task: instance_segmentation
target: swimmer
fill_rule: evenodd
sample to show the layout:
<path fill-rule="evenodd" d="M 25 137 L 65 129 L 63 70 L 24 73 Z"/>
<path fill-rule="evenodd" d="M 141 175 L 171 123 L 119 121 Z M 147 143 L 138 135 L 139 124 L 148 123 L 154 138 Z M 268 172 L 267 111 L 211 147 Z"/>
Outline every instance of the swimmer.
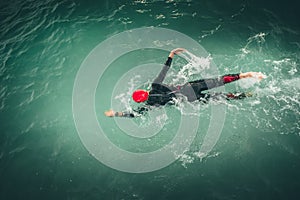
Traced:
<path fill-rule="evenodd" d="M 206 102 L 211 99 L 215 99 L 224 98 L 228 100 L 233 99 L 241 99 L 252 95 L 249 93 L 229 93 L 225 94 L 221 93 L 203 93 L 203 91 L 222 86 L 224 85 L 240 79 L 249 78 L 253 77 L 259 80 L 265 78 L 265 75 L 259 72 L 250 72 L 235 74 L 229 74 L 219 77 L 215 78 L 203 79 L 192 81 L 180 86 L 175 86 L 163 84 L 163 82 L 170 67 L 174 55 L 178 54 L 187 50 L 181 48 L 177 48 L 171 51 L 160 73 L 154 80 L 151 86 L 151 90 L 149 91 L 139 89 L 133 92 L 132 97 L 135 102 L 140 103 L 144 103 L 144 106 L 140 107 L 132 112 L 116 112 L 112 110 L 106 111 L 105 114 L 108 117 L 136 117 L 141 115 L 153 107 L 162 106 L 168 104 L 174 104 L 174 98 L 176 98 L 176 95 L 182 95 L 186 97 L 189 102 L 197 101 Z"/>

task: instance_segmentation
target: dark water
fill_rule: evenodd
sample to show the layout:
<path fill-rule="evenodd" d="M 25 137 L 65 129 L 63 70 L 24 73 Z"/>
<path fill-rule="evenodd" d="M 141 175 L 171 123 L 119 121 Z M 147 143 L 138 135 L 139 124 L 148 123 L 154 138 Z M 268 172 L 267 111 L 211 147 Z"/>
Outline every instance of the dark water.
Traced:
<path fill-rule="evenodd" d="M 198 1 L 194 0 L 182 1 L 149 1 L 145 0 L 133 1 L 54 1 L 20 1 L 15 0 L 0 2 L 0 123 L 0 199 L 299 199 L 300 157 L 300 79 L 299 74 L 300 44 L 299 1 L 258 1 L 250 0 Z M 248 82 L 239 82 L 228 86 L 225 90 L 253 90 L 256 95 L 248 100 L 227 103 L 226 118 L 220 139 L 210 154 L 201 160 L 197 156 L 203 140 L 202 130 L 207 128 L 203 123 L 189 151 L 177 161 L 163 169 L 145 174 L 134 174 L 121 172 L 107 167 L 94 158 L 85 148 L 78 135 L 73 118 L 72 107 L 72 95 L 75 78 L 82 63 L 87 56 L 99 43 L 116 34 L 131 29 L 150 26 L 172 29 L 183 33 L 200 43 L 211 55 L 221 74 L 245 71 L 260 71 L 269 76 L 259 84 L 247 86 Z M 110 107 L 109 102 L 101 102 L 95 106 L 97 115 L 107 131 L 111 130 L 110 139 L 125 148 L 130 149 L 131 145 L 142 148 L 131 139 L 119 135 L 113 131 L 117 125 L 110 119 L 105 118 L 102 113 Z M 140 58 L 163 62 L 168 53 L 160 51 L 145 51 L 144 56 L 137 52 L 128 60 L 122 59 L 124 66 L 140 62 Z M 126 71 L 113 68 L 105 75 L 112 80 L 117 80 Z M 170 128 L 169 136 L 153 138 L 156 145 L 161 146 L 175 134 Z M 208 117 L 209 104 L 201 110 L 203 118 Z M 103 88 L 102 93 L 111 93 L 111 87 Z M 102 98 L 98 92 L 97 97 Z"/>

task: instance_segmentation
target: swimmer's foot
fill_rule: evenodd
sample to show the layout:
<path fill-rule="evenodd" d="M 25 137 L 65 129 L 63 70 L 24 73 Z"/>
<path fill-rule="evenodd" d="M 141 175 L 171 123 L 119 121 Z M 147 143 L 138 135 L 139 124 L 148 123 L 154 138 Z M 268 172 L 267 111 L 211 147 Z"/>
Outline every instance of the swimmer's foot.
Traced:
<path fill-rule="evenodd" d="M 262 74 L 264 73 L 258 72 L 247 72 L 245 73 L 240 73 L 239 76 L 241 78 L 255 78 L 259 80 L 259 81 L 267 77 L 265 76 L 267 75 Z"/>
<path fill-rule="evenodd" d="M 253 93 L 251 92 L 247 92 L 243 94 L 245 94 L 245 97 L 252 97 L 253 95 Z"/>

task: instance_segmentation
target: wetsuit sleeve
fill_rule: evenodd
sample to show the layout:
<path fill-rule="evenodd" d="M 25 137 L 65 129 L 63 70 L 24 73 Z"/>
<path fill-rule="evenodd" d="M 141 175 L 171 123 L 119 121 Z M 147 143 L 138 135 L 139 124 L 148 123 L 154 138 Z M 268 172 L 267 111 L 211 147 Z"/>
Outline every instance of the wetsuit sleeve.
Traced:
<path fill-rule="evenodd" d="M 118 117 L 123 117 L 132 118 L 137 117 L 133 114 L 135 113 L 126 112 L 122 112 L 122 115 L 115 115 Z"/>
<path fill-rule="evenodd" d="M 163 68 L 159 74 L 153 82 L 154 83 L 161 84 L 163 81 L 171 65 L 172 59 L 173 58 L 169 57 L 168 58 L 163 67 Z"/>
<path fill-rule="evenodd" d="M 138 107 L 137 109 L 133 109 L 132 112 L 125 111 L 121 113 L 123 114 L 119 114 L 119 113 L 118 111 L 116 116 L 119 117 L 125 117 L 129 118 L 140 117 L 140 116 L 145 114 L 149 109 L 148 107 Z"/>

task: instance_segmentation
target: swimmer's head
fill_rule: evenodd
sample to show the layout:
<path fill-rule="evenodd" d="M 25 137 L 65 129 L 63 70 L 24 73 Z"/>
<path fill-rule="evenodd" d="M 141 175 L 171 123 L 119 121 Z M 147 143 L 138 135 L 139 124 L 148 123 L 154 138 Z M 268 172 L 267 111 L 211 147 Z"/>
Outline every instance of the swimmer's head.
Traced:
<path fill-rule="evenodd" d="M 139 103 L 143 102 L 147 100 L 149 96 L 149 92 L 144 90 L 139 89 L 139 90 L 134 91 L 132 95 L 133 100 L 138 103 Z"/>

